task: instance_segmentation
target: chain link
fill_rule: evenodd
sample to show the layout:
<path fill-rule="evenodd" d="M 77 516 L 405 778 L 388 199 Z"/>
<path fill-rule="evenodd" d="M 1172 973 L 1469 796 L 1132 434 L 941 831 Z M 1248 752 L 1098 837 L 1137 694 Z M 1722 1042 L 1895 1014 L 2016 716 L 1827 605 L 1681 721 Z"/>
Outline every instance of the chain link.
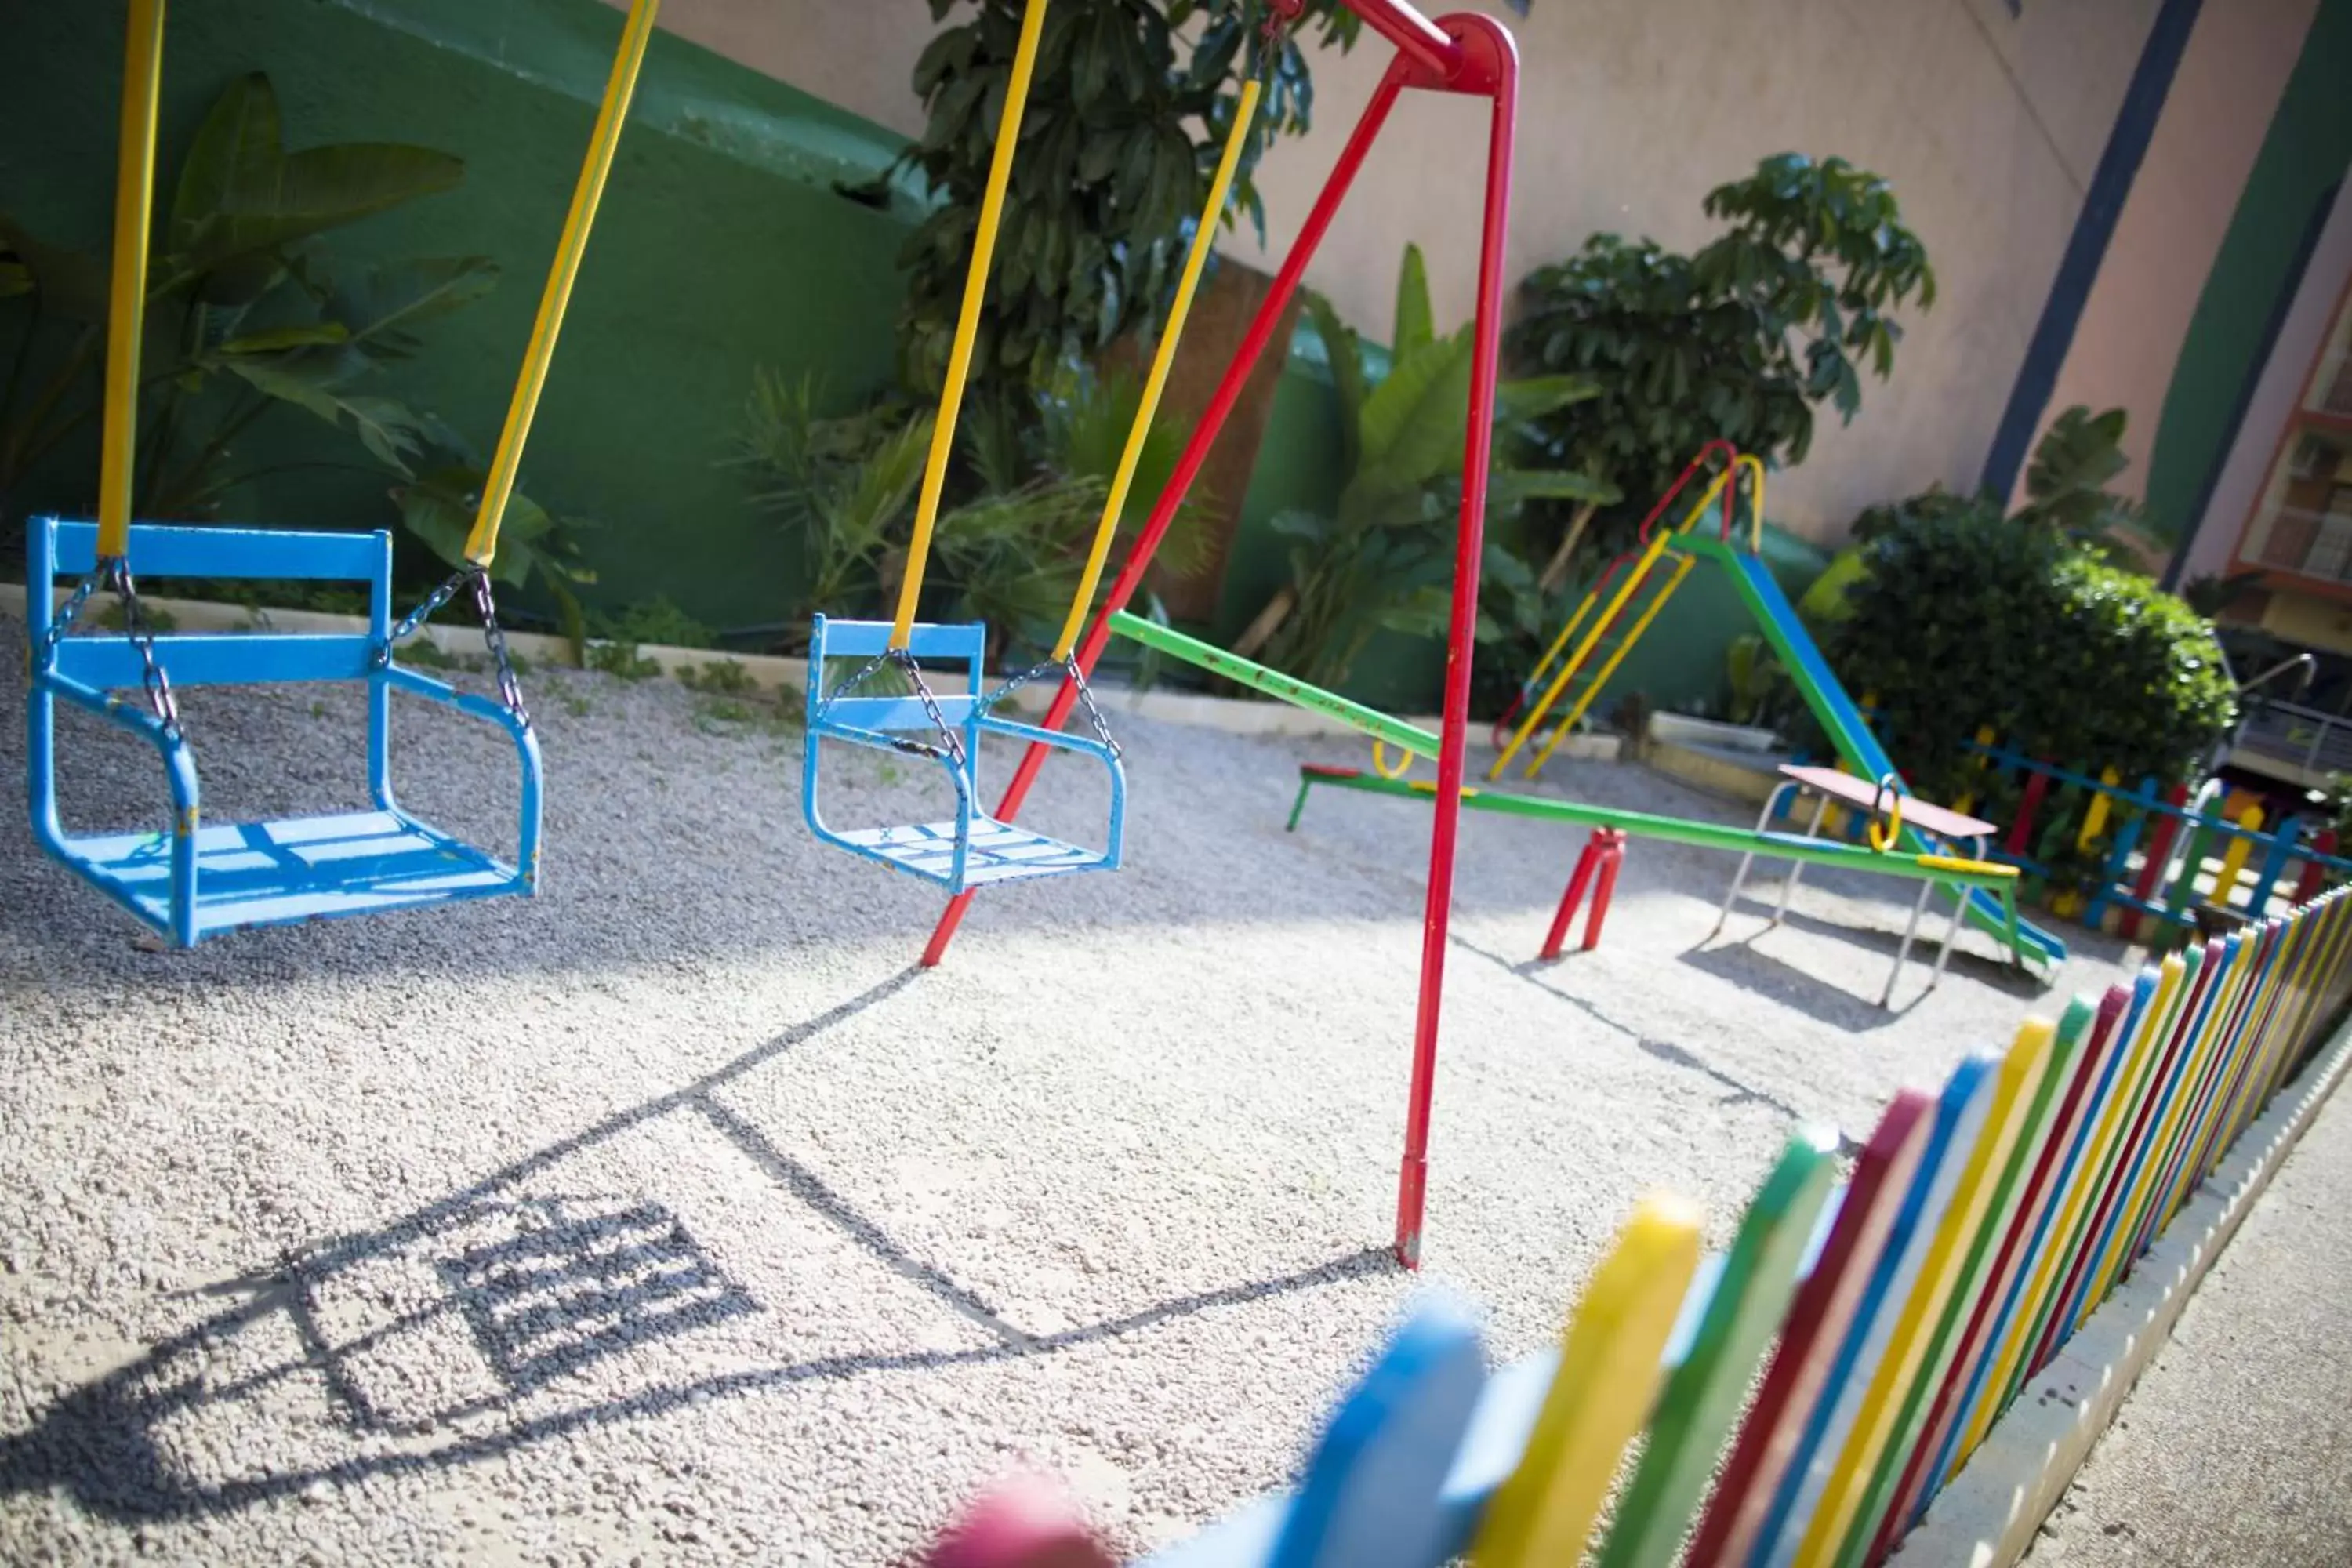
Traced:
<path fill-rule="evenodd" d="M 885 648 L 824 696 L 816 710 L 815 721 L 823 724 L 835 703 L 853 694 L 886 665 L 898 668 L 940 736 L 940 744 L 935 745 L 894 735 L 886 736 L 895 748 L 908 753 L 951 761 L 959 795 L 963 794 L 966 755 L 960 733 L 945 721 L 944 714 L 921 673 L 919 663 L 909 648 Z"/>
<path fill-rule="evenodd" d="M 379 668 L 391 664 L 394 647 L 422 630 L 431 616 L 453 601 L 458 593 L 470 587 L 503 704 L 524 728 L 529 729 L 530 721 L 503 629 L 499 619 L 489 574 L 486 568 L 468 566 L 452 574 L 434 589 L 415 609 L 392 627 L 376 658 Z"/>
<path fill-rule="evenodd" d="M 390 662 L 394 647 L 414 635 L 436 613 L 446 605 L 475 574 L 471 568 L 455 573 L 435 588 L 419 605 L 392 628 L 379 657 L 379 664 Z"/>
<path fill-rule="evenodd" d="M 127 559 L 112 557 L 100 560 L 90 574 L 81 579 L 52 620 L 45 635 L 41 654 L 45 663 L 54 658 L 58 646 L 72 633 L 92 595 L 102 588 L 113 593 L 121 605 L 125 635 L 142 658 L 142 683 L 150 709 L 169 738 L 177 741 L 183 733 L 175 697 L 154 650 L 155 633 L 148 619 Z"/>
<path fill-rule="evenodd" d="M 53 657 L 58 644 L 69 634 L 89 598 L 107 580 L 109 563 L 101 563 L 80 581 L 52 620 L 45 637 L 42 654 L 45 664 Z"/>
<path fill-rule="evenodd" d="M 142 681 L 151 710 L 161 723 L 166 736 L 177 742 L 181 735 L 181 725 L 175 700 L 167 677 L 154 655 L 154 632 L 148 623 L 127 558 L 120 558 L 101 564 L 101 570 L 111 569 L 111 586 L 121 605 L 126 633 L 142 658 Z"/>
<path fill-rule="evenodd" d="M 487 569 L 474 573 L 475 601 L 480 616 L 485 641 L 490 652 L 502 701 L 522 727 L 528 730 L 530 721 L 503 630 L 498 617 L 491 584 Z"/>

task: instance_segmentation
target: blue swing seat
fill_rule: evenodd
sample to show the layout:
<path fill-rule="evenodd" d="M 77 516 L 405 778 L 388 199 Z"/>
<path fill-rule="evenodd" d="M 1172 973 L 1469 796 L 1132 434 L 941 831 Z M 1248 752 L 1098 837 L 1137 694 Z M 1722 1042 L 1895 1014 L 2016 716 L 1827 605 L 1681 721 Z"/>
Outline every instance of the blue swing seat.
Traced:
<path fill-rule="evenodd" d="M 870 659 L 886 651 L 893 627 L 888 622 L 832 620 L 819 615 L 814 621 L 810 644 L 803 801 L 807 825 L 819 839 L 960 893 L 978 886 L 1117 868 L 1120 861 L 1125 795 L 1124 773 L 1115 750 L 1099 741 L 1000 718 L 983 705 L 982 688 L 986 632 L 984 624 L 917 625 L 908 649 L 924 665 L 964 665 L 965 690 L 934 694 L 937 721 L 918 695 L 824 694 L 826 659 Z M 1106 847 L 1095 851 L 990 817 L 979 805 L 978 744 L 983 733 L 1034 742 L 1097 758 L 1109 774 L 1110 796 Z M 892 752 L 929 755 L 947 770 L 958 797 L 954 819 L 908 826 L 836 830 L 824 824 L 820 808 L 820 754 L 824 738 Z M 938 741 L 941 724 L 958 735 L 962 753 L 961 763 Z"/>
<path fill-rule="evenodd" d="M 142 687 L 142 658 L 129 635 L 77 630 L 47 650 L 55 582 L 86 577 L 96 566 L 96 525 L 39 517 L 28 528 L 27 617 L 32 671 L 28 714 L 28 795 L 33 831 L 45 850 L 180 947 L 238 928 L 536 892 L 541 763 L 535 735 L 520 715 L 391 662 L 391 542 L 389 535 L 137 525 L 131 530 L 130 560 L 142 576 L 362 581 L 371 589 L 367 634 L 307 635 L 251 632 L 155 637 L 153 655 L 175 688 L 322 680 L 363 680 L 369 687 L 368 777 L 374 809 L 244 824 L 203 826 L 194 754 L 185 739 L 137 702 L 111 694 Z M 515 743 L 522 771 L 518 868 L 404 812 L 394 803 L 389 775 L 389 700 L 395 689 L 440 702 L 504 729 Z M 55 782 L 55 710 L 61 698 L 154 743 L 162 757 L 173 804 L 169 831 L 70 837 L 62 827 Z"/>

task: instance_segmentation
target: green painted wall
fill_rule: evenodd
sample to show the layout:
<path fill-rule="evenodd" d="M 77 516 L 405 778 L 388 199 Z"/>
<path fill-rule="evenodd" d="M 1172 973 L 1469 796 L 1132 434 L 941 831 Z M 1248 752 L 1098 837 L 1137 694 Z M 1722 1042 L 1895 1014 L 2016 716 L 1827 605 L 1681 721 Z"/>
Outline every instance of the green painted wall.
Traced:
<path fill-rule="evenodd" d="M 2317 203 L 2352 163 L 2352 0 L 2323 0 L 2200 296 L 2167 394 L 2152 448 L 2147 484 L 2148 522 L 2153 532 L 2169 543 L 2192 528 L 2209 480 L 2226 456 L 2233 416 Z"/>
<path fill-rule="evenodd" d="M 600 523 L 589 541 L 605 600 L 639 600 L 661 592 L 719 626 L 777 620 L 799 571 L 799 550 L 747 507 L 741 476 L 725 466 L 755 365 L 818 374 L 843 406 L 888 379 L 898 289 L 893 259 L 908 215 L 874 210 L 835 195 L 832 182 L 868 179 L 901 144 L 892 133 L 665 34 L 655 39 L 526 458 L 524 487 L 551 508 Z M 173 7 L 167 42 L 162 167 L 168 177 L 200 116 L 236 74 L 266 69 L 281 97 L 289 147 L 366 139 L 413 142 L 457 153 L 468 166 L 464 185 L 328 237 L 339 258 L 485 254 L 506 269 L 491 297 L 428 327 L 425 353 L 386 380 L 384 391 L 440 414 L 487 452 L 495 438 L 619 32 L 620 15 L 590 0 L 206 0 Z M 124 6 L 120 0 L 15 7 L 0 58 L 0 205 L 41 236 L 102 252 L 108 230 Z M 382 476 L 331 472 L 256 487 L 226 512 L 251 521 L 357 528 L 395 524 Z M 96 489 L 94 441 L 48 465 L 17 510 L 86 509 Z M 359 444 L 287 410 L 251 458 L 286 451 L 365 463 Z M 0 353 L 12 352 L 24 317 L 16 303 L 0 307 Z"/>

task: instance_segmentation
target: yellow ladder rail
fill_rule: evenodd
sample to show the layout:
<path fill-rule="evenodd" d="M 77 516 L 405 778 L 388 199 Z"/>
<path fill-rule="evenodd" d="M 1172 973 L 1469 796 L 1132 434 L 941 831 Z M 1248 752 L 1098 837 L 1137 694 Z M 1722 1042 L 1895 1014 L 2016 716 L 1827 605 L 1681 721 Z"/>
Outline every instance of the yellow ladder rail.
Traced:
<path fill-rule="evenodd" d="M 1612 622 L 1639 587 L 1667 546 L 1669 531 L 1660 531 L 1643 552 L 1624 582 L 1590 627 L 1537 703 L 1533 705 L 1512 738 L 1487 772 L 1490 779 L 1498 778 L 1559 698 Z"/>
<path fill-rule="evenodd" d="M 1576 700 L 1543 747 L 1524 771 L 1527 777 L 1536 776 L 1607 685 L 1614 672 L 1687 575 L 1696 561 L 1695 556 L 1670 552 L 1666 553 L 1675 563 L 1668 577 L 1624 637 L 1611 652 L 1607 661 Z"/>

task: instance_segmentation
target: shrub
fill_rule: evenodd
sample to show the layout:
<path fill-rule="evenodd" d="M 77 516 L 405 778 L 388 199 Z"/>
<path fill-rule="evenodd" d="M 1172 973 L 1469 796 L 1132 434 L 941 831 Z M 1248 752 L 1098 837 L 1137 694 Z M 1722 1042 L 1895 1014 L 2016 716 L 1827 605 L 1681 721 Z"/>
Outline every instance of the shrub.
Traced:
<path fill-rule="evenodd" d="M 1968 502 L 1916 512 L 1866 546 L 1867 578 L 1853 586 L 1832 657 L 1851 691 L 1876 694 L 1879 732 L 1916 788 L 1931 798 L 1953 799 L 1979 781 L 1967 746 L 1982 726 L 2021 752 L 2089 772 L 2113 765 L 2126 781 L 2152 774 L 2168 783 L 2188 778 L 2235 717 L 2234 690 L 2210 623 L 2146 578 L 2108 564 L 2062 534 L 2005 519 L 1990 502 Z"/>

